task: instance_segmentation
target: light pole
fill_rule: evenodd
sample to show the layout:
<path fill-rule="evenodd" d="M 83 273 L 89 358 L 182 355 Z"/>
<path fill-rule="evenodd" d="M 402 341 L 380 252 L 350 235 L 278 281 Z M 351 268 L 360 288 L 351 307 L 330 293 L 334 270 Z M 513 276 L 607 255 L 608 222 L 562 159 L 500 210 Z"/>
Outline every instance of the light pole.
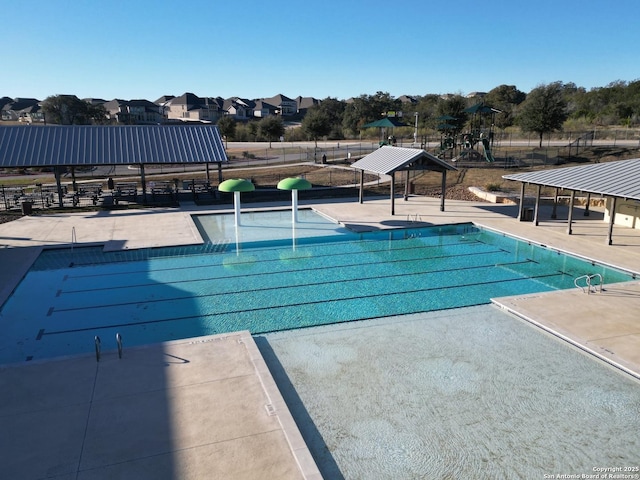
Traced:
<path fill-rule="evenodd" d="M 415 120 L 414 139 L 414 148 L 417 143 L 418 133 L 418 119 L 419 113 L 417 112 L 415 112 Z"/>

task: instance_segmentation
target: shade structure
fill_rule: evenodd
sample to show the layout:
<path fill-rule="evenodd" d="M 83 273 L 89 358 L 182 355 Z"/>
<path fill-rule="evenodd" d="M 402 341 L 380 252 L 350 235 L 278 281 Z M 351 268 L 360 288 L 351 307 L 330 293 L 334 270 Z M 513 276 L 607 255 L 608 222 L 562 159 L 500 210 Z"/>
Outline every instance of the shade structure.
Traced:
<path fill-rule="evenodd" d="M 457 118 L 450 115 L 443 115 L 435 118 L 437 119 L 435 120 L 442 121 L 446 121 L 457 120 Z"/>
<path fill-rule="evenodd" d="M 464 110 L 465 113 L 476 114 L 478 113 L 483 114 L 497 113 L 501 113 L 501 111 L 492 107 L 484 105 L 483 103 L 479 103 L 479 104 L 474 105 Z"/>
<path fill-rule="evenodd" d="M 218 187 L 218 190 L 222 192 L 234 192 L 234 205 L 235 225 L 236 227 L 241 225 L 240 212 L 240 192 L 247 192 L 255 190 L 255 186 L 250 181 L 243 179 L 231 179 L 223 181 Z"/>
<path fill-rule="evenodd" d="M 379 120 L 365 124 L 362 128 L 382 127 L 380 128 L 388 127 L 392 127 L 390 128 L 397 127 L 407 126 L 409 125 L 396 119 L 391 117 L 386 117 Z"/>
<path fill-rule="evenodd" d="M 281 190 L 291 190 L 292 194 L 292 221 L 294 224 L 297 223 L 298 198 L 298 190 L 304 190 L 309 189 L 312 187 L 311 183 L 307 180 L 303 178 L 294 178 L 290 177 L 282 180 L 278 183 L 277 188 Z"/>
<path fill-rule="evenodd" d="M 442 172 L 441 211 L 444 211 L 444 203 L 446 187 L 446 170 L 456 171 L 458 169 L 445 161 L 423 150 L 411 148 L 383 146 L 352 164 L 352 168 L 361 169 L 360 182 L 360 203 L 363 203 L 364 175 L 364 170 L 376 173 L 391 176 L 391 215 L 395 214 L 394 200 L 395 192 L 395 173 L 400 171 L 407 172 L 411 170 L 433 171 Z M 404 186 L 408 196 L 407 186 L 409 183 L 408 178 Z"/>

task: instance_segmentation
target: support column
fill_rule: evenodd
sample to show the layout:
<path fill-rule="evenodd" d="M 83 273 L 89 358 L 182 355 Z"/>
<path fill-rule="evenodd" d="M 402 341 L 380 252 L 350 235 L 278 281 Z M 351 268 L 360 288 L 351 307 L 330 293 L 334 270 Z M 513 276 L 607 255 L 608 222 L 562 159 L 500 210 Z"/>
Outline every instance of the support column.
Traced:
<path fill-rule="evenodd" d="M 61 167 L 56 165 L 55 167 L 54 165 L 54 172 L 56 183 L 58 195 L 59 205 L 60 208 L 63 208 L 63 192 L 61 182 L 61 176 L 60 169 Z"/>
<path fill-rule="evenodd" d="M 71 166 L 70 168 L 72 177 L 72 188 L 75 194 L 76 191 L 77 193 L 77 187 L 75 173 L 75 166 Z"/>
<path fill-rule="evenodd" d="M 359 203 L 362 204 L 363 202 L 364 179 L 364 170 L 361 170 L 360 175 L 359 197 Z"/>
<path fill-rule="evenodd" d="M 520 199 L 518 213 L 517 219 L 521 221 L 523 220 L 524 205 L 525 195 L 525 184 L 523 181 L 521 185 Z"/>
<path fill-rule="evenodd" d="M 446 187 L 446 177 L 447 171 L 443 170 L 442 174 L 441 193 L 441 198 L 440 211 L 445 211 L 445 207 Z"/>
<path fill-rule="evenodd" d="M 391 199 L 391 216 L 395 215 L 395 172 L 391 172 L 391 185 L 390 189 L 391 191 L 390 195 Z"/>
<path fill-rule="evenodd" d="M 542 185 L 537 185 L 536 199 L 535 203 L 534 214 L 534 225 L 537 226 L 539 225 L 539 209 Z"/>
<path fill-rule="evenodd" d="M 553 206 L 551 215 L 551 219 L 556 219 L 557 217 L 557 207 L 559 191 L 559 187 L 558 189 L 556 186 L 555 191 Z"/>
<path fill-rule="evenodd" d="M 575 198 L 575 191 L 572 190 L 570 196 L 570 200 L 568 216 L 568 225 L 567 234 L 571 235 L 572 233 L 572 224 L 573 210 Z"/>
<path fill-rule="evenodd" d="M 612 245 L 612 236 L 615 216 L 616 208 L 616 197 L 612 197 L 612 203 L 608 228 L 607 239 L 607 243 L 608 245 Z"/>
<path fill-rule="evenodd" d="M 207 162 L 205 163 L 206 171 L 206 176 L 207 184 L 210 185 L 210 175 L 209 166 L 209 162 Z"/>
<path fill-rule="evenodd" d="M 218 183 L 222 183 L 223 181 L 222 166 L 222 162 L 217 162 L 218 172 Z"/>
<path fill-rule="evenodd" d="M 144 164 L 140 164 L 141 184 L 143 196 L 143 203 L 147 204 L 146 185 L 146 180 L 145 175 Z"/>
<path fill-rule="evenodd" d="M 297 216 L 298 208 L 298 190 L 296 189 L 292 189 L 292 223 L 294 227 L 298 220 Z"/>
<path fill-rule="evenodd" d="M 584 216 L 589 216 L 590 214 L 590 201 L 591 193 L 587 193 L 587 198 L 584 212 Z"/>
<path fill-rule="evenodd" d="M 404 201 L 408 201 L 409 189 L 409 185 L 410 177 L 409 179 L 410 172 L 408 169 L 406 172 L 405 188 L 404 197 Z"/>

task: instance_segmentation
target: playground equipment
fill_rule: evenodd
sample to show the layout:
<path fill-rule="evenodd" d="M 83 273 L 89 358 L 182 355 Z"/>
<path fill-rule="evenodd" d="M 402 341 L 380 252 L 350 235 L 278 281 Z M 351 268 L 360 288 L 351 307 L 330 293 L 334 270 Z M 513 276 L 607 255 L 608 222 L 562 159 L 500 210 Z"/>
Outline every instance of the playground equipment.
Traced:
<path fill-rule="evenodd" d="M 493 134 L 493 130 L 495 115 L 501 112 L 496 109 L 480 103 L 464 110 L 465 113 L 471 116 L 468 123 L 469 129 L 463 133 L 456 132 L 454 126 L 448 123 L 438 125 L 438 129 L 443 132 L 443 136 L 440 149 L 442 154 L 446 154 L 447 151 L 451 152 L 451 157 L 452 161 L 466 160 L 472 161 L 485 160 L 490 163 L 494 162 L 495 158 L 492 152 Z M 438 117 L 437 120 L 456 120 L 454 117 Z M 454 151 L 459 147 L 461 152 L 456 157 Z M 480 143 L 483 149 L 476 150 L 476 145 Z"/>
<path fill-rule="evenodd" d="M 494 159 L 495 160 L 491 151 L 489 140 L 485 138 L 481 139 L 483 147 L 484 153 L 485 158 L 487 162 L 494 162 Z"/>

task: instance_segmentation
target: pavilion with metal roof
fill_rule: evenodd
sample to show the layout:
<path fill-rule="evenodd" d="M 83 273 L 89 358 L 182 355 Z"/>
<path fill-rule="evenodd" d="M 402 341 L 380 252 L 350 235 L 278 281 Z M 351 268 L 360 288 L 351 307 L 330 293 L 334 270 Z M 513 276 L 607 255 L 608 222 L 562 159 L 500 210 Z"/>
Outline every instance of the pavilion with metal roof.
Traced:
<path fill-rule="evenodd" d="M 364 179 L 364 171 L 391 176 L 391 215 L 395 215 L 395 172 L 406 172 L 405 190 L 404 199 L 408 200 L 409 186 L 409 171 L 430 171 L 441 172 L 442 178 L 441 211 L 444 211 L 445 203 L 446 179 L 446 173 L 449 169 L 457 172 L 457 168 L 443 160 L 421 149 L 387 146 L 383 146 L 352 164 L 352 168 L 361 169 L 359 200 L 363 204 Z"/>
<path fill-rule="evenodd" d="M 68 167 L 72 170 L 78 166 L 94 166 L 135 165 L 140 168 L 143 191 L 145 190 L 144 164 L 206 164 L 208 173 L 208 163 L 217 163 L 219 176 L 222 176 L 221 164 L 228 160 L 218 127 L 211 125 L 196 126 L 152 125 L 130 126 L 79 126 L 47 125 L 45 126 L 16 126 L 0 127 L 0 168 L 52 167 L 55 173 L 61 205 L 62 205 L 62 189 L 60 183 L 61 170 Z"/>
<path fill-rule="evenodd" d="M 525 185 L 529 184 L 538 186 L 532 221 L 538 226 L 538 216 L 541 190 L 543 186 L 556 188 L 552 217 L 555 218 L 557 199 L 559 190 L 570 190 L 570 196 L 567 233 L 572 234 L 572 218 L 576 192 L 587 193 L 586 216 L 588 212 L 590 195 L 598 195 L 608 198 L 604 219 L 609 221 L 607 244 L 612 245 L 612 233 L 614 224 L 624 225 L 633 228 L 640 228 L 640 159 L 626 160 L 547 170 L 507 175 L 502 176 L 507 180 L 518 181 L 522 183 L 521 188 L 518 219 L 523 220 Z M 622 217 L 618 222 L 617 216 Z"/>

